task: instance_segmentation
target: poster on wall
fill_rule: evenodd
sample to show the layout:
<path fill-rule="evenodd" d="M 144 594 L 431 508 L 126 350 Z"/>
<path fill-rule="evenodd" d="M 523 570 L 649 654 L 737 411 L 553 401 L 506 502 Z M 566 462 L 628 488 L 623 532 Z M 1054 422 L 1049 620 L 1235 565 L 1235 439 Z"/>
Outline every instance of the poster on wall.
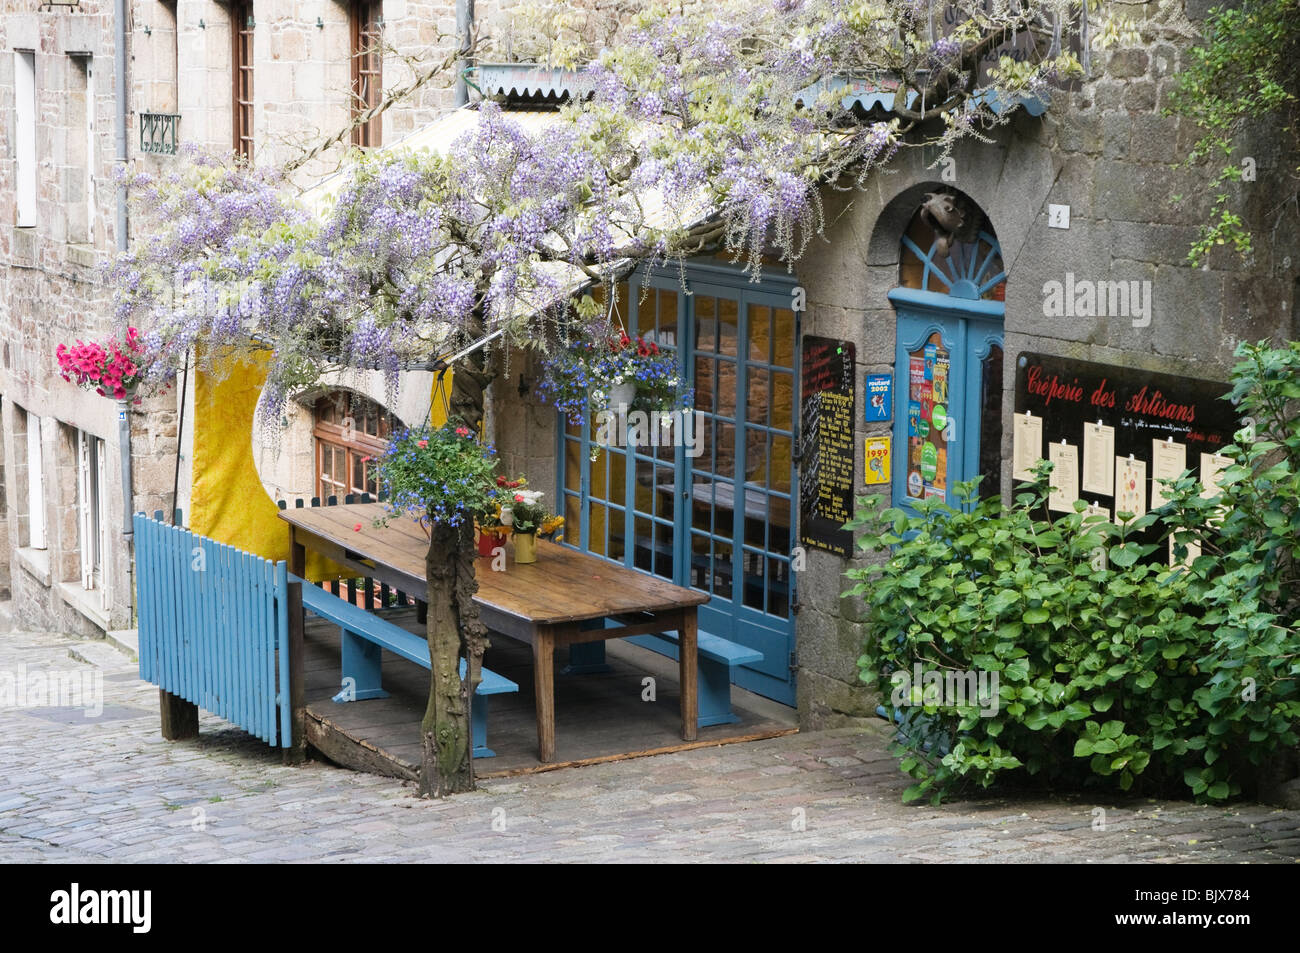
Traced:
<path fill-rule="evenodd" d="M 804 335 L 802 342 L 801 380 L 800 489 L 800 539 L 803 544 L 844 556 L 851 555 L 853 534 L 842 527 L 852 516 L 855 469 L 855 348 L 853 342 Z"/>
<path fill-rule="evenodd" d="M 889 422 L 892 418 L 892 390 L 893 378 L 891 374 L 867 374 L 866 379 L 864 414 L 866 422 Z"/>
<path fill-rule="evenodd" d="M 1217 474 L 1205 471 L 1205 461 L 1217 461 L 1241 425 L 1235 406 L 1224 398 L 1231 388 L 1225 383 L 1158 373 L 1139 369 L 1026 352 L 1018 355 L 1014 410 L 1018 419 L 1028 413 L 1042 421 L 1042 440 L 1047 446 L 1063 442 L 1083 448 L 1079 498 L 1114 515 L 1119 511 L 1140 514 L 1165 502 L 1159 478 L 1174 479 L 1185 470 L 1212 484 Z"/>
<path fill-rule="evenodd" d="M 864 486 L 888 485 L 891 478 L 891 453 L 892 437 L 888 435 L 867 437 L 864 446 Z"/>

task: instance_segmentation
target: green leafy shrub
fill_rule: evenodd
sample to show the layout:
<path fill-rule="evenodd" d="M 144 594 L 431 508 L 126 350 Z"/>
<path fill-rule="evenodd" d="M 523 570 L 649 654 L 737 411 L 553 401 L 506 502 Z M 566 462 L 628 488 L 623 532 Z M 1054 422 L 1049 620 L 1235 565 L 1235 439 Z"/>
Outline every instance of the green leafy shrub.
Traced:
<path fill-rule="evenodd" d="M 1097 784 L 1161 794 L 1188 790 L 1199 799 L 1220 800 L 1240 794 L 1260 764 L 1282 745 L 1296 745 L 1300 706 L 1300 637 L 1296 625 L 1300 531 L 1300 443 L 1300 344 L 1273 350 L 1262 344 L 1242 346 L 1231 395 L 1254 424 L 1240 433 L 1218 497 L 1202 498 L 1200 483 L 1187 475 L 1172 485 L 1170 503 L 1144 517 L 1115 524 L 1082 511 L 1048 519 L 1044 505 L 1050 464 L 1043 463 L 1011 504 L 976 498 L 974 483 L 958 486 L 959 509 L 934 501 L 918 503 L 919 517 L 880 507 L 881 496 L 863 497 L 850 528 L 863 531 L 858 548 L 887 555 L 884 562 L 846 574 L 856 582 L 844 595 L 862 595 L 868 603 L 860 676 L 878 688 L 900 726 L 895 751 L 914 783 L 904 800 L 929 796 L 935 803 L 971 784 L 986 788 L 1002 777 L 1026 777 L 1074 788 Z M 927 671 L 997 675 L 996 700 L 928 696 L 913 676 Z M 1136 535 L 1151 526 L 1160 529 L 1159 543 L 1142 543 Z M 1169 536 L 1185 565 L 1168 566 Z"/>

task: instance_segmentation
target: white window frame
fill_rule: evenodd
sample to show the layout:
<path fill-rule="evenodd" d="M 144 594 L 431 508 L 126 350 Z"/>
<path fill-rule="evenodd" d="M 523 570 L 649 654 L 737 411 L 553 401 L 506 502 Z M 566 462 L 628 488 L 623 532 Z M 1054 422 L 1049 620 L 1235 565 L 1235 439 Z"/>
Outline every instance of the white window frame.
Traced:
<path fill-rule="evenodd" d="M 37 159 L 36 136 L 36 79 L 34 51 L 14 50 L 14 60 L 15 206 L 17 227 L 34 227 L 37 223 Z"/>
<path fill-rule="evenodd" d="M 78 482 L 79 542 L 82 588 L 88 590 L 98 590 L 102 596 L 101 601 L 106 608 L 108 598 L 107 563 L 107 502 L 105 490 L 105 444 L 103 440 L 78 429 Z"/>
<path fill-rule="evenodd" d="M 28 544 L 30 549 L 43 550 L 47 548 L 43 475 L 43 460 L 41 430 L 41 417 L 31 413 L 26 413 L 27 476 Z"/>

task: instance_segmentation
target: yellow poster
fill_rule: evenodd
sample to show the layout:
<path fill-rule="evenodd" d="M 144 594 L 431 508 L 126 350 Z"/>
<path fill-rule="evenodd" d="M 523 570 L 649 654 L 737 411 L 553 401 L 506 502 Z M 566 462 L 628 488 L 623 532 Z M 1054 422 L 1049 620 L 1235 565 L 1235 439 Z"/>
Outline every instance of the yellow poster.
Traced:
<path fill-rule="evenodd" d="M 867 437 L 865 441 L 864 462 L 864 484 L 869 486 L 884 485 L 890 483 L 891 463 L 891 449 L 892 437 L 887 436 Z"/>

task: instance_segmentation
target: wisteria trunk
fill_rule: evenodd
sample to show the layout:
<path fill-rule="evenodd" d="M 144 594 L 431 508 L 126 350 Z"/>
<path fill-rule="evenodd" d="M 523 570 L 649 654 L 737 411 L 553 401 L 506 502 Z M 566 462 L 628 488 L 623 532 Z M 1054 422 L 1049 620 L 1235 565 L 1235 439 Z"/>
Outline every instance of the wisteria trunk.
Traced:
<path fill-rule="evenodd" d="M 431 664 L 428 705 L 421 726 L 423 761 L 420 783 L 420 795 L 438 797 L 474 789 L 471 707 L 481 676 L 482 657 L 489 643 L 474 600 L 478 587 L 475 575 L 476 548 L 472 523 L 459 526 L 434 524 L 426 559 L 427 591 L 427 635 Z M 454 373 L 450 413 L 476 430 L 483 419 L 484 389 L 490 377 L 476 369 L 468 368 Z M 460 678 L 459 667 L 462 656 L 466 661 L 466 677 Z"/>
<path fill-rule="evenodd" d="M 486 629 L 479 619 L 474 597 L 478 587 L 475 577 L 475 548 L 472 526 L 453 527 L 440 524 L 433 527 L 426 562 L 428 589 L 427 635 L 431 662 L 429 700 L 421 728 L 423 755 L 420 795 L 440 797 L 474 788 L 472 752 L 471 711 L 474 692 L 480 680 L 482 655 L 487 646 Z M 462 654 L 466 661 L 466 676 L 462 681 L 459 670 Z"/>

